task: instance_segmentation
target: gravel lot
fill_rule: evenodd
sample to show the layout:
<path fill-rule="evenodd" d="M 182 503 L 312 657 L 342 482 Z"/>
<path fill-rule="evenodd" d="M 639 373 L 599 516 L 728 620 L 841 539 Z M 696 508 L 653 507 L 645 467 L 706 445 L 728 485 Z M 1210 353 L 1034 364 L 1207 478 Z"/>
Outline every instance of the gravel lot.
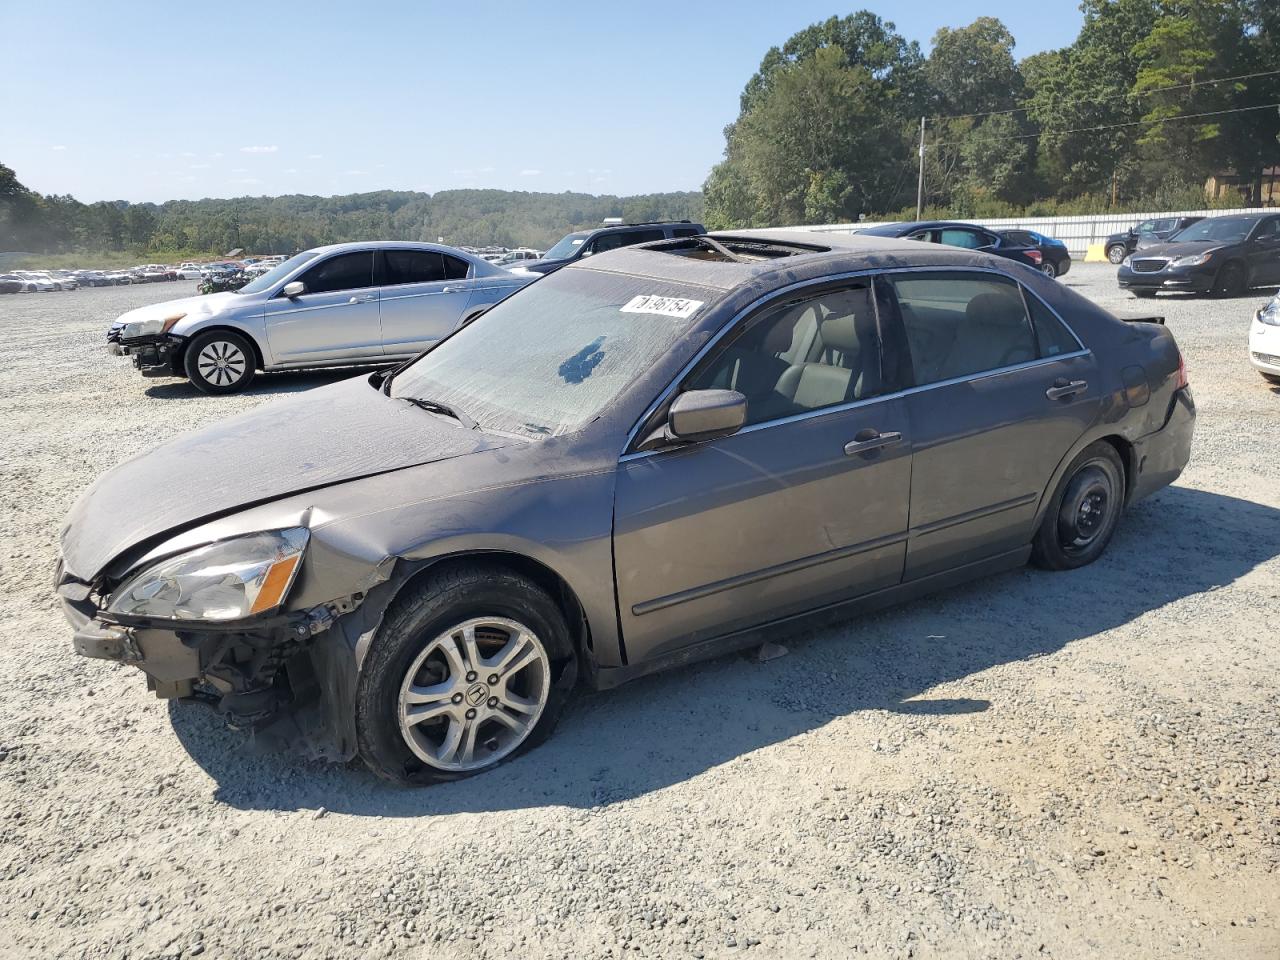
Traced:
<path fill-rule="evenodd" d="M 74 498 L 99 472 L 163 439 L 337 375 L 262 376 L 249 396 L 209 399 L 180 381 L 146 381 L 103 349 L 104 328 L 123 309 L 186 294 L 192 283 L 0 297 L 0 326 L 9 336 L 0 382 L 0 848 L 0 955 L 23 957 L 693 957 L 951 957 L 1266 958 L 1280 957 L 1280 675 L 1276 647 L 1280 578 L 1280 396 L 1246 364 L 1247 322 L 1264 298 L 1157 300 L 1185 352 L 1201 415 L 1192 464 L 1178 484 L 1132 509 L 1104 560 L 1076 573 L 1017 572 L 787 642 L 791 655 L 766 663 L 733 657 L 579 701 L 548 745 L 482 778 L 423 791 L 396 790 L 356 767 L 327 767 L 258 750 L 202 709 L 155 701 L 136 671 L 75 657 L 50 591 L 57 531 Z M 1110 265 L 1076 267 L 1064 281 L 1109 307 L 1152 312 L 1116 289 Z"/>

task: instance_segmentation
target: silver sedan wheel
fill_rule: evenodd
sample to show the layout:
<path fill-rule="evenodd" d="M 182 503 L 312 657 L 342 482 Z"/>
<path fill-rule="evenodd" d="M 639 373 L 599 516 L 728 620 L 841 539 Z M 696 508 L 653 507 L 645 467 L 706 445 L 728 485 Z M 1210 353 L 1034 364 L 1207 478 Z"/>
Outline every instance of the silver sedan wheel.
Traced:
<path fill-rule="evenodd" d="M 206 381 L 215 386 L 230 386 L 240 381 L 245 375 L 247 367 L 247 359 L 243 351 L 233 342 L 222 340 L 213 340 L 206 344 L 199 354 L 197 360 L 197 368 Z"/>
<path fill-rule="evenodd" d="M 401 684 L 397 715 L 401 733 L 412 752 L 430 767 L 453 772 L 470 772 L 495 764 L 520 746 L 535 728 L 545 708 L 551 685 L 551 663 L 543 643 L 529 628 L 513 620 L 487 616 L 465 621 L 434 638 L 413 661 Z"/>

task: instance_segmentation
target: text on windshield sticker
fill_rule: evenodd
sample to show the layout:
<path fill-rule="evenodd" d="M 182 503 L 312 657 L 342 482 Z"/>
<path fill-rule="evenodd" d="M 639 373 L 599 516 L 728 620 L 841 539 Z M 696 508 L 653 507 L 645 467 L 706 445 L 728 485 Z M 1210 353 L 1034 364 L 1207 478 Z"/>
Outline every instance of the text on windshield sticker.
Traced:
<path fill-rule="evenodd" d="M 620 312 L 650 314 L 682 319 L 690 318 L 705 302 L 682 298 L 651 295 L 641 295 L 635 297 L 622 307 Z"/>

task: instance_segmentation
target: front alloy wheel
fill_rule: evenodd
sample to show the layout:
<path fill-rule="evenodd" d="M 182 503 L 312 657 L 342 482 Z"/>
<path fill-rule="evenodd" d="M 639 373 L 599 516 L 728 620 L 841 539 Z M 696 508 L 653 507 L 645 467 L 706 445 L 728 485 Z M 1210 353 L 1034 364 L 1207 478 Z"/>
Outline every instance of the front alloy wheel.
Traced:
<path fill-rule="evenodd" d="M 534 729 L 546 705 L 551 683 L 551 662 L 542 642 L 528 626 L 506 618 L 480 617 L 457 624 L 432 640 L 411 664 L 401 685 L 398 709 L 400 731 L 411 751 L 424 763 L 441 771 L 471 773 L 497 763 L 518 748 Z"/>
<path fill-rule="evenodd" d="M 1123 245 L 1113 245 L 1106 250 L 1107 258 L 1112 264 L 1119 265 L 1124 259 L 1127 254 L 1126 249 Z"/>
<path fill-rule="evenodd" d="M 187 347 L 184 358 L 185 372 L 193 384 L 205 393 L 224 394 L 235 392 L 246 387 L 255 375 L 255 360 L 252 348 L 243 336 L 227 331 L 214 331 L 197 336 Z"/>

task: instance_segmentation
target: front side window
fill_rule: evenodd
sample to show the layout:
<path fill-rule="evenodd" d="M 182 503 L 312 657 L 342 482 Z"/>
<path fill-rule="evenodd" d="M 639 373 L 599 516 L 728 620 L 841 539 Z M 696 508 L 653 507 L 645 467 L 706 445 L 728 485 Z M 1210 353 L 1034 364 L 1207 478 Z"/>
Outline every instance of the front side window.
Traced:
<path fill-rule="evenodd" d="M 318 254 L 314 251 L 304 251 L 282 262 L 244 286 L 237 292 L 241 294 L 254 294 L 267 291 L 304 264 L 314 259 Z M 218 269 L 221 265 L 215 264 L 209 264 L 206 269 L 213 270 Z M 194 264 L 188 264 L 192 268 L 199 268 Z"/>
<path fill-rule="evenodd" d="M 685 382 L 684 389 L 733 389 L 747 398 L 747 425 L 754 424 L 869 398 L 882 392 L 880 343 L 870 283 L 863 284 L 769 307 L 750 321 Z"/>
<path fill-rule="evenodd" d="M 481 429 L 538 439 L 572 432 L 601 415 L 621 392 L 675 346 L 711 307 L 712 293 L 703 288 L 647 278 L 621 278 L 593 271 L 561 270 L 551 274 L 501 302 L 396 375 L 390 386 L 390 395 L 449 403 L 477 422 Z"/>
<path fill-rule="evenodd" d="M 301 277 L 307 294 L 330 292 L 371 287 L 373 282 L 374 251 L 366 250 L 334 256 L 314 266 Z"/>
<path fill-rule="evenodd" d="M 977 249 L 990 244 L 990 239 L 983 234 L 971 230 L 956 228 L 945 228 L 940 230 L 939 242 L 945 245 L 969 249 Z"/>
<path fill-rule="evenodd" d="M 567 235 L 559 241 L 546 252 L 544 259 L 551 261 L 567 259 L 577 254 L 589 235 L 586 231 Z"/>
<path fill-rule="evenodd" d="M 999 276 L 941 272 L 891 275 L 887 278 L 897 297 L 917 386 L 981 373 L 1032 360 L 1037 358 L 1036 342 L 1017 283 Z"/>

